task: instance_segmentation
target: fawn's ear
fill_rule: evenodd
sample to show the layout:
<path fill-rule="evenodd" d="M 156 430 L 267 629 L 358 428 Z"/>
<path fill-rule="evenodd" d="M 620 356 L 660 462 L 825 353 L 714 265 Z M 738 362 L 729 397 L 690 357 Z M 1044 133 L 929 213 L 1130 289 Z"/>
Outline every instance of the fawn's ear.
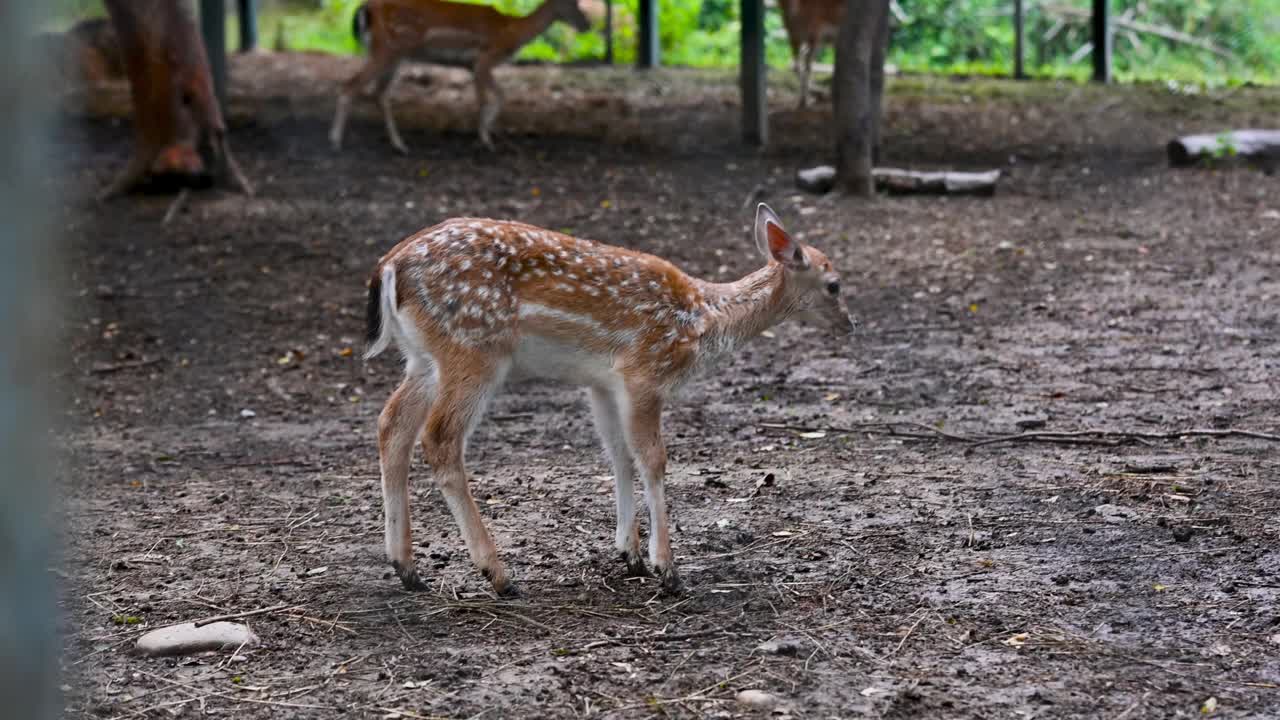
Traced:
<path fill-rule="evenodd" d="M 792 238 L 783 228 L 781 222 L 773 211 L 765 203 L 760 203 L 757 210 L 754 228 L 754 235 L 758 249 L 768 259 L 774 260 L 793 270 L 801 270 L 807 268 L 808 264 L 800 243 Z"/>

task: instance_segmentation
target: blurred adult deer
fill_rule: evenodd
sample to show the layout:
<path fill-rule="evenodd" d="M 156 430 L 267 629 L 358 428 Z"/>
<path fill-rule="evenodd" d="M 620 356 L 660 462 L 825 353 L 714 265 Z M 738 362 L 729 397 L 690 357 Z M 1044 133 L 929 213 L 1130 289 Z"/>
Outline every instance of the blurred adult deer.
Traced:
<path fill-rule="evenodd" d="M 353 21 L 353 33 L 370 51 L 363 69 L 342 85 L 330 137 L 333 149 L 340 149 L 352 97 L 372 83 L 391 144 L 398 152 L 407 153 L 407 148 L 397 129 L 390 105 L 390 91 L 400 62 L 407 58 L 429 63 L 470 69 L 473 74 L 479 113 L 479 137 L 485 146 L 492 149 L 491 129 L 505 99 L 493 76 L 494 69 L 543 32 L 556 20 L 565 21 L 581 33 L 589 28 L 589 21 L 574 0 L 546 0 L 527 17 L 506 16 L 488 6 L 431 0 L 371 0 L 358 8 Z"/>
<path fill-rule="evenodd" d="M 507 379 L 537 378 L 588 387 L 596 426 L 614 469 L 617 514 L 616 545 L 632 574 L 648 574 L 640 553 L 633 492 L 634 469 L 639 466 L 650 518 L 648 558 L 666 590 L 675 592 L 681 585 L 671 552 L 663 481 L 667 457 L 660 429 L 660 414 L 670 395 L 691 377 L 769 327 L 792 317 L 804 317 L 846 335 L 853 328 L 834 268 L 823 253 L 792 238 L 768 206 L 758 206 L 753 235 L 767 265 L 734 283 L 714 283 L 690 277 L 662 258 L 508 221 L 451 219 L 406 238 L 380 260 L 371 277 L 368 295 L 368 359 L 395 343 L 406 361 L 405 377 L 380 414 L 378 429 L 387 557 L 407 589 L 423 589 L 412 555 L 407 479 L 413 446 L 418 439 L 475 564 L 500 595 L 518 595 L 469 492 L 464 457 L 467 439 L 494 395 Z"/>
<path fill-rule="evenodd" d="M 800 80 L 800 97 L 798 107 L 803 108 L 807 105 L 813 60 L 823 46 L 835 43 L 845 8 L 845 0 L 779 0 L 779 5 L 793 55 L 793 61 Z"/>

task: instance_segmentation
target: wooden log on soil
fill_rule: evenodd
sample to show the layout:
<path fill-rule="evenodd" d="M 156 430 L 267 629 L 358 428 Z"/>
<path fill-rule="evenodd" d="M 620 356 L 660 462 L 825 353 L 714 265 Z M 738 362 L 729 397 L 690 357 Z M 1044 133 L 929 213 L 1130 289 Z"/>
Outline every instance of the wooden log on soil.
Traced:
<path fill-rule="evenodd" d="M 1168 159 L 1171 167 L 1183 167 L 1208 162 L 1223 162 L 1231 160 L 1243 160 L 1259 166 L 1270 175 L 1280 168 L 1280 130 L 1245 129 L 1212 134 L 1189 135 L 1170 141 L 1167 146 Z"/>
<path fill-rule="evenodd" d="M 982 172 L 966 172 L 950 171 L 926 172 L 887 168 L 876 168 L 871 172 L 876 190 L 892 194 L 993 195 L 1001 173 L 997 170 Z M 829 191 L 834 187 L 836 179 L 836 169 L 830 166 L 820 166 L 801 170 L 796 172 L 796 184 L 800 189 L 821 194 Z"/>
<path fill-rule="evenodd" d="M 233 186 L 250 195 L 253 191 L 231 154 L 226 137 L 226 127 L 214 91 L 205 46 L 184 4 L 169 0 L 105 0 L 123 57 L 132 100 L 135 143 L 133 154 L 125 170 L 99 195 L 102 200 L 130 191 L 152 176 L 175 176 L 184 183 L 205 181 L 212 175 L 227 175 Z"/>

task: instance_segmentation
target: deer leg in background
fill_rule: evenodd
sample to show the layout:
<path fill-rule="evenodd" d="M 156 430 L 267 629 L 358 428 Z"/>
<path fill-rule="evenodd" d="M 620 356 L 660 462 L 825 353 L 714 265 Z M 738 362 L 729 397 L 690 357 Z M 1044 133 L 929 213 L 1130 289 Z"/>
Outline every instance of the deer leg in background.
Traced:
<path fill-rule="evenodd" d="M 501 109 L 504 99 L 503 95 L 493 76 L 493 62 L 483 59 L 477 63 L 474 74 L 477 101 L 479 106 L 479 136 L 482 143 L 490 150 L 495 149 L 491 136 L 491 128 Z"/>
<path fill-rule="evenodd" d="M 809 97 L 809 91 L 813 59 L 816 52 L 814 42 L 806 42 L 802 45 L 798 68 L 800 84 L 800 94 L 798 106 L 799 109 L 804 109 L 807 105 Z"/>
<path fill-rule="evenodd" d="M 382 113 L 387 134 L 392 145 L 400 154 L 408 155 L 408 149 L 401 136 L 396 125 L 391 105 L 391 92 L 395 82 L 400 62 L 396 61 L 378 77 L 375 87 L 377 103 Z"/>
<path fill-rule="evenodd" d="M 346 124 L 352 99 L 359 94 L 377 78 L 381 78 L 389 69 L 393 70 L 397 64 L 393 58 L 375 50 L 371 54 L 364 65 L 356 74 L 346 81 L 340 87 L 334 119 L 329 135 L 331 147 L 336 151 L 341 149 Z"/>

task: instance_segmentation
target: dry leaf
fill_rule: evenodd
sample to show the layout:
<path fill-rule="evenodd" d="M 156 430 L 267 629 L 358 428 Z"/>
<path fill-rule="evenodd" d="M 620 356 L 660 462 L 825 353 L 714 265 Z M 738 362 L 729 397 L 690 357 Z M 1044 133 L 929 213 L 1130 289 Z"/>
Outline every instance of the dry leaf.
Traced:
<path fill-rule="evenodd" d="M 1218 702 L 1216 697 L 1210 697 L 1205 700 L 1201 707 L 1200 712 L 1203 714 L 1212 714 L 1218 709 Z"/>
<path fill-rule="evenodd" d="M 1019 633 L 1010 637 L 1004 641 L 1004 644 L 1014 647 L 1023 647 L 1029 638 L 1029 633 Z"/>
<path fill-rule="evenodd" d="M 832 402 L 839 399 L 841 397 L 839 393 L 832 393 L 828 393 L 828 394 L 824 396 L 824 400 L 828 402 Z"/>

